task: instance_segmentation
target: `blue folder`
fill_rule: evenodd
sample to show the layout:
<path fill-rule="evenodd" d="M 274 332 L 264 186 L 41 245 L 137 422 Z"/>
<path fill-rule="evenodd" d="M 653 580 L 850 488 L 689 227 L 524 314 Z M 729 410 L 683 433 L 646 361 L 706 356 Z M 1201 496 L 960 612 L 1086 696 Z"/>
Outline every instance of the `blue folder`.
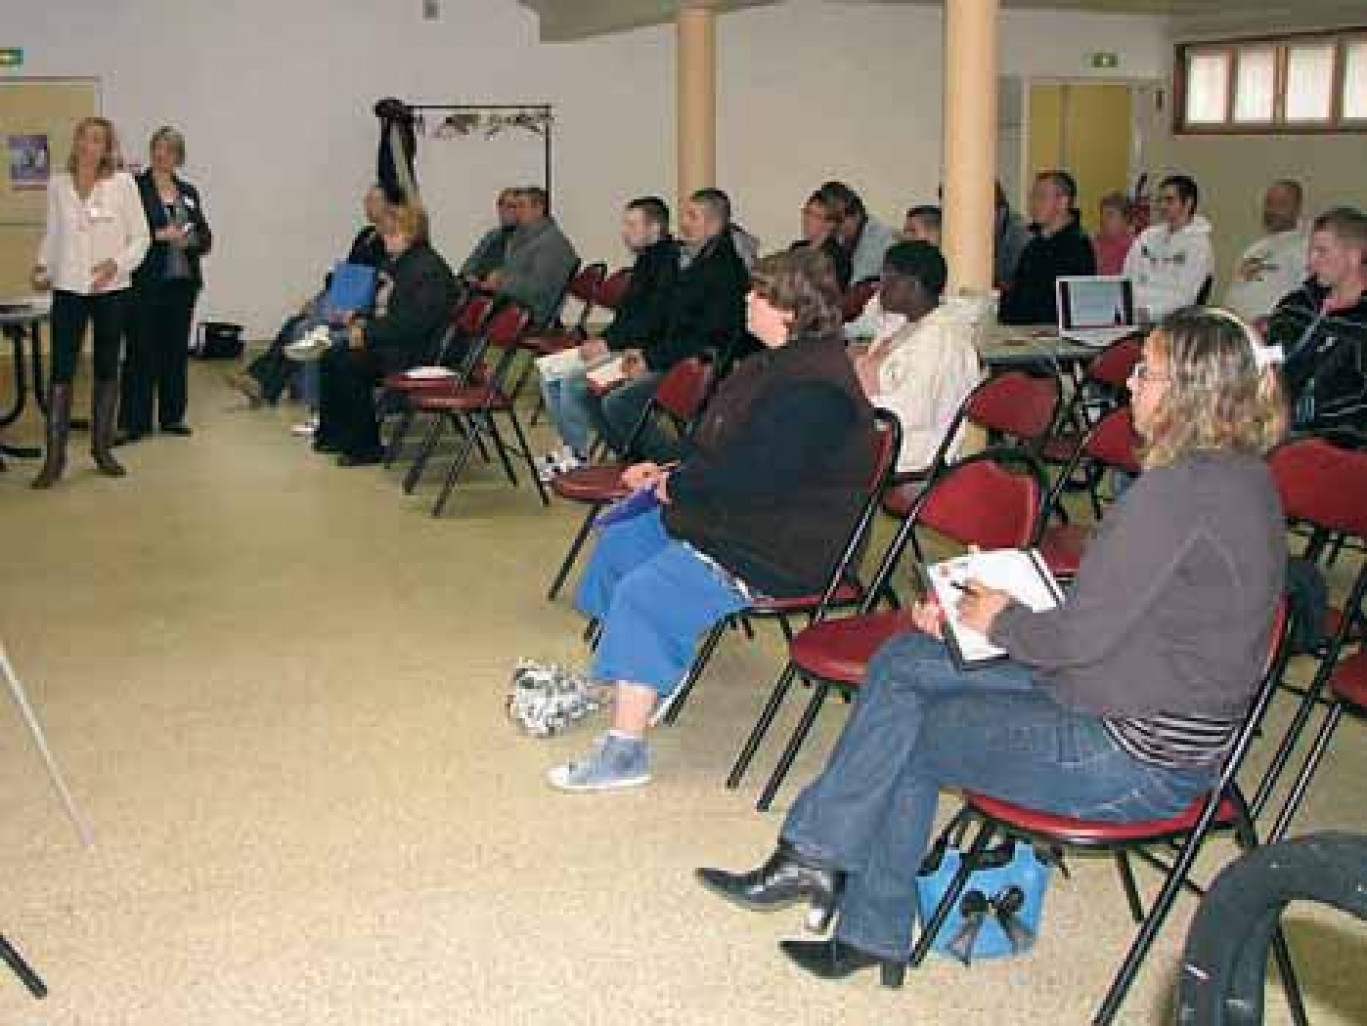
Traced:
<path fill-rule="evenodd" d="M 325 302 L 329 313 L 361 312 L 369 309 L 374 303 L 377 277 L 376 269 L 367 265 L 340 262 L 334 267 Z"/>

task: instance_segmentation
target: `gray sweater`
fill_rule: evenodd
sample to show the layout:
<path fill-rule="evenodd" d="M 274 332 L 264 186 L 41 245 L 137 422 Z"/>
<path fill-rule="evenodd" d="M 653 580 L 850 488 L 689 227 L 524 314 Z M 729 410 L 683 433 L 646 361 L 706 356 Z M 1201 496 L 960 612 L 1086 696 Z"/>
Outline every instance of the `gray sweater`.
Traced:
<path fill-rule="evenodd" d="M 992 639 L 1018 662 L 1037 668 L 1044 683 L 1061 703 L 1107 718 L 1173 716 L 1239 719 L 1263 672 L 1274 609 L 1283 587 L 1287 550 L 1283 512 L 1267 465 L 1255 456 L 1209 451 L 1142 474 L 1103 521 L 1083 560 L 1073 590 L 1064 606 L 1041 614 L 1013 604 L 993 625 Z"/>
<path fill-rule="evenodd" d="M 521 226 L 509 240 L 502 269 L 503 275 L 500 292 L 527 305 L 531 309 L 535 326 L 543 326 L 558 312 L 556 306 L 579 262 L 579 258 L 573 247 L 552 218 L 547 217 L 534 224 Z"/>

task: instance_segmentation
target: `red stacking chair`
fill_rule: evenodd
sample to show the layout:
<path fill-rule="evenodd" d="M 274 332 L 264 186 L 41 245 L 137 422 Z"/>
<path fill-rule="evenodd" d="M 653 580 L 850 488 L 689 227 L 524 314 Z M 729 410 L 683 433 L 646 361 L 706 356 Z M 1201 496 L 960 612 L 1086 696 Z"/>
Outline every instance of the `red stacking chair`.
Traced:
<path fill-rule="evenodd" d="M 844 323 L 849 323 L 859 318 L 872 296 L 879 291 L 881 284 L 881 279 L 875 275 L 853 284 L 845 291 L 842 303 L 842 314 Z"/>
<path fill-rule="evenodd" d="M 452 378 L 415 378 L 405 371 L 387 375 L 383 382 L 384 397 L 380 408 L 398 407 L 399 423 L 392 429 L 386 452 L 385 467 L 391 466 L 399 454 L 411 428 L 415 414 L 410 398 L 416 394 L 431 391 L 447 391 L 468 379 L 478 363 L 481 348 L 478 344 L 482 330 L 494 306 L 493 300 L 486 294 L 472 293 L 457 307 L 452 323 L 435 363 L 453 370 Z"/>
<path fill-rule="evenodd" d="M 1255 815 L 1264 808 L 1316 705 L 1327 696 L 1329 708 L 1272 829 L 1269 840 L 1282 840 L 1299 808 L 1344 715 L 1367 716 L 1367 654 L 1357 628 L 1367 596 L 1367 562 L 1363 564 L 1353 582 L 1344 606 L 1330 617 L 1330 637 L 1313 678 L 1266 773 L 1254 802 Z M 1288 442 L 1270 454 L 1269 461 L 1288 518 L 1311 525 L 1319 537 L 1311 541 L 1322 548 L 1324 535 L 1337 535 L 1359 540 L 1367 537 L 1367 453 L 1339 448 L 1317 437 Z"/>
<path fill-rule="evenodd" d="M 448 390 L 418 393 L 412 400 L 416 411 L 435 414 L 420 452 L 404 481 L 405 493 L 414 491 L 448 421 L 462 437 L 433 511 L 433 517 L 441 515 L 457 480 L 482 432 L 487 431 L 510 482 L 515 486 L 517 479 L 506 444 L 498 428 L 495 414 L 502 413 L 508 418 L 542 503 L 549 501 L 536 472 L 536 467 L 515 408 L 513 393 L 509 386 L 513 365 L 519 353 L 519 342 L 530 321 L 529 311 L 519 303 L 508 302 L 489 318 L 484 336 L 485 358 L 493 363 L 486 380 L 479 383 L 461 383 Z"/>
<path fill-rule="evenodd" d="M 598 308 L 615 313 L 623 301 L 630 286 L 632 278 L 632 268 L 624 267 L 613 272 L 604 279 L 595 296 L 595 304 Z"/>
<path fill-rule="evenodd" d="M 789 660 L 727 778 L 728 788 L 738 787 L 797 676 L 813 684 L 813 695 L 756 806 L 767 811 L 832 689 L 848 694 L 862 686 L 868 661 L 889 638 L 915 629 L 910 611 L 872 612 L 909 543 L 918 562 L 923 560 L 917 531 L 924 527 L 957 544 L 992 549 L 1028 546 L 1036 535 L 1045 489 L 1042 471 L 1034 458 L 1017 450 L 988 450 L 950 465 L 929 484 L 895 534 L 866 593 L 857 616 L 825 620 L 806 627 L 790 642 Z"/>
<path fill-rule="evenodd" d="M 1067 407 L 1059 422 L 1059 433 L 1045 444 L 1041 454 L 1048 464 L 1065 464 L 1070 462 L 1082 443 L 1084 435 L 1097 420 L 1116 406 L 1128 401 L 1128 381 L 1134 367 L 1142 358 L 1142 337 L 1129 336 L 1111 344 L 1089 364 L 1071 396 Z"/>
<path fill-rule="evenodd" d="M 1092 1021 L 1102 1025 L 1111 1023 L 1182 888 L 1201 890 L 1188 877 L 1213 827 L 1231 827 L 1240 846 L 1251 849 L 1259 844 L 1250 809 L 1235 779 L 1285 667 L 1288 618 L 1283 604 L 1276 614 L 1267 666 L 1215 785 L 1183 812 L 1169 819 L 1121 823 L 1064 817 L 1006 802 L 978 792 L 966 792 L 960 817 L 978 819 L 982 823 L 938 907 L 924 925 L 910 958 L 911 966 L 920 965 L 952 909 L 957 906 L 975 864 L 995 835 L 1014 837 L 1042 848 L 1069 848 L 1113 853 L 1132 914 L 1140 928 Z M 1273 948 L 1294 1020 L 1301 1025 L 1307 1021 L 1285 938 L 1278 926 L 1273 938 Z M 1145 913 L 1128 859 L 1132 853 L 1163 870 L 1165 877 L 1160 893 Z M 1171 863 L 1152 854 L 1153 847 L 1177 852 Z"/>
<path fill-rule="evenodd" d="M 1128 406 L 1121 406 L 1108 413 L 1082 437 L 1080 447 L 1061 472 L 1046 504 L 1047 515 L 1061 508 L 1062 493 L 1079 469 L 1083 469 L 1095 517 L 1100 520 L 1102 514 L 1101 487 L 1107 471 L 1118 471 L 1137 476 L 1141 471 L 1131 410 Z M 1086 526 L 1070 523 L 1046 524 L 1038 543 L 1040 554 L 1056 577 L 1063 579 L 1075 576 L 1092 532 Z"/>
<path fill-rule="evenodd" d="M 827 575 L 822 593 L 786 598 L 757 597 L 739 616 L 745 618 L 775 619 L 790 644 L 794 634 L 788 617 L 802 614 L 812 623 L 818 622 L 833 608 L 854 606 L 865 596 L 857 575 L 858 565 L 877 513 L 879 499 L 894 469 L 901 442 L 900 424 L 894 413 L 879 408 L 875 412 L 877 426 L 872 474 L 864 487 L 863 503 L 854 525 L 832 525 L 832 530 L 848 530 L 842 551 Z M 716 624 L 704 638 L 685 678 L 671 698 L 664 716 L 665 723 L 674 723 L 693 688 L 699 680 L 728 625 L 729 620 Z"/>
<path fill-rule="evenodd" d="M 567 296 L 580 304 L 579 313 L 573 325 L 532 333 L 522 340 L 521 346 L 537 356 L 548 355 L 576 346 L 587 337 L 586 327 L 597 303 L 597 297 L 607 274 L 606 263 L 596 262 L 580 269 L 570 280 Z"/>
<path fill-rule="evenodd" d="M 587 505 L 588 509 L 551 585 L 547 596 L 552 602 L 556 599 L 592 528 L 595 519 L 603 507 L 626 496 L 627 490 L 620 479 L 630 460 L 582 467 L 556 476 L 550 483 L 551 491 L 562 499 Z M 686 432 L 702 408 L 709 391 L 711 367 L 695 357 L 675 365 L 661 380 L 650 402 L 630 434 L 626 449 L 631 452 L 649 420 L 661 416 L 668 416 L 682 432 Z"/>
<path fill-rule="evenodd" d="M 926 481 L 938 475 L 948 463 L 954 442 L 966 424 L 972 424 L 986 431 L 993 445 L 1014 445 L 1032 453 L 1036 452 L 1053 430 L 1061 402 L 1061 384 L 1057 376 L 1041 376 L 1015 370 L 992 376 L 980 382 L 962 403 L 929 468 L 922 472 L 897 476 L 893 487 L 885 494 L 884 509 L 898 518 L 908 515 Z"/>

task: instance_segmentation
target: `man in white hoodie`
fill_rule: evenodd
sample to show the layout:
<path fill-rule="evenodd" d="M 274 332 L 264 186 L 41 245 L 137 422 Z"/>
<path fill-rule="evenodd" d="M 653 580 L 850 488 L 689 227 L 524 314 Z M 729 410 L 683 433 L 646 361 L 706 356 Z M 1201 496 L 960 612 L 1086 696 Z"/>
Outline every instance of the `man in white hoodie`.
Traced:
<path fill-rule="evenodd" d="M 1157 203 L 1159 220 L 1135 240 L 1125 260 L 1124 273 L 1133 281 L 1136 307 L 1146 312 L 1150 321 L 1156 323 L 1174 310 L 1198 303 L 1213 274 L 1214 262 L 1210 221 L 1196 213 L 1200 193 L 1194 180 L 1184 175 L 1171 175 L 1161 182 Z"/>
<path fill-rule="evenodd" d="M 1282 179 L 1272 183 L 1266 191 L 1263 203 L 1263 224 L 1268 234 L 1255 242 L 1244 252 L 1234 272 L 1234 278 L 1226 291 L 1224 305 L 1251 323 L 1266 319 L 1283 298 L 1300 287 L 1306 280 L 1310 233 L 1301 221 L 1303 191 L 1298 181 Z"/>

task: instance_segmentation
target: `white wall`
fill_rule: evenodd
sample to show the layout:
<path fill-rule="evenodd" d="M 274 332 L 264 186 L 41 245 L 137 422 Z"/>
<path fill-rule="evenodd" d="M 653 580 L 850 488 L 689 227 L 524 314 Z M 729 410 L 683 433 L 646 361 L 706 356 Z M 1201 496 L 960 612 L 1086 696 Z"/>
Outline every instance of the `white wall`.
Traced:
<path fill-rule="evenodd" d="M 556 192 L 559 218 L 586 258 L 620 260 L 615 211 L 629 196 L 652 191 L 673 198 L 673 52 L 670 28 L 647 29 L 584 43 L 539 45 L 534 16 L 512 0 L 446 0 L 442 22 L 423 23 L 418 0 L 101 0 L 45 0 L 43 4 L 6 5 L 6 43 L 26 48 L 25 75 L 97 75 L 103 82 L 105 105 L 135 152 L 154 127 L 168 121 L 186 130 L 191 152 L 187 174 L 203 188 L 220 244 L 211 264 L 202 315 L 244 321 L 255 336 L 272 329 L 286 308 L 296 303 L 356 226 L 355 199 L 373 173 L 376 124 L 369 107 L 382 95 L 398 95 L 413 102 L 550 101 L 557 105 Z M 795 236 L 798 210 L 810 189 L 827 177 L 842 176 L 864 191 L 875 214 L 896 224 L 908 204 L 933 200 L 940 175 L 942 26 L 939 7 L 795 2 L 726 15 L 719 26 L 719 181 L 734 195 L 740 219 L 774 248 Z M 1094 50 L 1119 51 L 1124 76 L 1157 77 L 1165 68 L 1167 48 L 1160 19 L 1013 10 L 1003 16 L 1003 74 L 1072 76 L 1087 75 L 1087 55 Z M 477 141 L 428 142 L 430 171 L 422 183 L 437 214 L 435 240 L 456 263 L 489 215 L 492 149 Z M 521 177 L 535 142 L 511 159 Z"/>

